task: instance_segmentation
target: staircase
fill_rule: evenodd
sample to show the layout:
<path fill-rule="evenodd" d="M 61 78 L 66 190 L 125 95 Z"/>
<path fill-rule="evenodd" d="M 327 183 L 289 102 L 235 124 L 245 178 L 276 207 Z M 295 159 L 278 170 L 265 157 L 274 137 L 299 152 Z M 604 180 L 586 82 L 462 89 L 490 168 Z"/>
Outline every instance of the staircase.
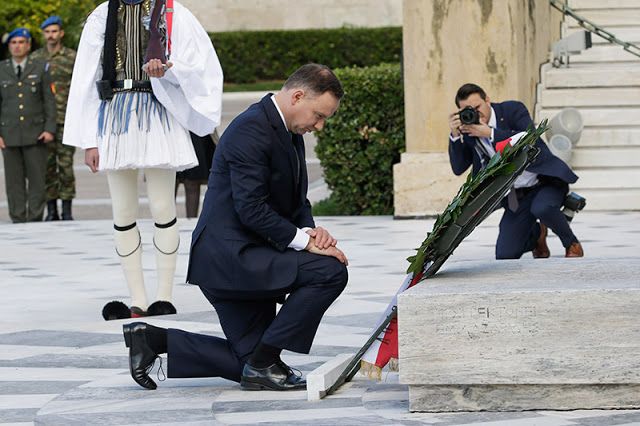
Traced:
<path fill-rule="evenodd" d="M 572 107 L 579 110 L 584 120 L 584 129 L 578 143 L 573 149 L 570 165 L 580 178 L 570 189 L 587 199 L 586 211 L 621 211 L 640 210 L 640 58 L 623 50 L 622 46 L 613 44 L 592 33 L 593 47 L 577 55 L 571 56 L 569 66 L 553 67 L 550 62 L 541 67 L 541 81 L 537 88 L 537 103 L 535 109 L 535 123 L 545 118 L 552 118 L 565 107 Z M 625 42 L 640 44 L 640 0 L 568 0 L 568 4 L 576 13 L 600 26 Z M 565 16 L 562 26 L 562 37 L 583 30 L 574 18 Z"/>

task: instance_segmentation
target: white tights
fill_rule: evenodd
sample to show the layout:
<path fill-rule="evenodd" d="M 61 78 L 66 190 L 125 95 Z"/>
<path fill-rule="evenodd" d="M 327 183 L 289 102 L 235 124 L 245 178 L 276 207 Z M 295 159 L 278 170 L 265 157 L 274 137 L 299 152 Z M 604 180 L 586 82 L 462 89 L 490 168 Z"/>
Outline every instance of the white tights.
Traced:
<path fill-rule="evenodd" d="M 156 225 L 154 229 L 154 241 L 158 281 L 157 300 L 171 301 L 179 240 L 179 234 L 177 223 L 164 227 L 176 218 L 176 210 L 174 193 L 176 173 L 172 169 L 144 169 L 146 180 L 150 210 Z M 131 305 L 146 311 L 148 303 L 144 282 L 142 264 L 142 248 L 139 231 L 137 225 L 127 230 L 115 230 L 114 234 L 116 250 L 120 257 L 121 263 L 131 296 Z M 138 169 L 107 171 L 108 181 L 112 203 L 114 225 L 123 228 L 136 223 L 138 211 Z"/>

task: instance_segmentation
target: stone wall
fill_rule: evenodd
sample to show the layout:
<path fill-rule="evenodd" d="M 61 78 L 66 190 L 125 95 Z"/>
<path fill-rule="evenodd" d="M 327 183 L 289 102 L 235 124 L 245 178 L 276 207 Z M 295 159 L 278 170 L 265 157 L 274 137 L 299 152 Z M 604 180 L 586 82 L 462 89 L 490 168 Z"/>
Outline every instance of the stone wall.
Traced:
<path fill-rule="evenodd" d="M 402 26 L 402 0 L 303 0 L 295 2 L 287 0 L 181 0 L 198 18 L 207 31 L 213 32 L 243 30 L 285 30 L 319 28 L 333 28 L 345 26 L 368 27 Z"/>

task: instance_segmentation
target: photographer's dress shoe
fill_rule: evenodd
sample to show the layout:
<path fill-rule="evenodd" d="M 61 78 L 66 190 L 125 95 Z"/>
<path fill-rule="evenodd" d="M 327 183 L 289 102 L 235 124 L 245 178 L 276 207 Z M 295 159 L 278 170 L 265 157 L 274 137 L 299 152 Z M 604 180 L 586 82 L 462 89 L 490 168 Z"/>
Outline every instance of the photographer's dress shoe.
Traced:
<path fill-rule="evenodd" d="M 532 250 L 533 258 L 550 258 L 550 252 L 546 243 L 547 227 L 540 222 L 539 224 L 541 232 L 536 244 L 536 247 Z"/>
<path fill-rule="evenodd" d="M 147 323 L 137 322 L 129 324 L 123 324 L 123 332 L 126 346 L 129 348 L 129 365 L 131 375 L 135 382 L 145 388 L 153 390 L 157 388 L 156 383 L 148 376 L 155 360 L 158 356 L 149 346 L 146 339 L 146 333 Z"/>
<path fill-rule="evenodd" d="M 242 374 L 241 381 L 241 388 L 248 390 L 306 390 L 306 381 L 294 373 L 291 368 L 281 361 L 279 361 L 268 367 L 262 368 L 258 368 L 245 364 Z"/>
<path fill-rule="evenodd" d="M 566 250 L 566 256 L 564 256 L 568 258 L 572 258 L 583 257 L 584 255 L 583 250 L 581 244 L 578 242 L 573 242 Z"/>

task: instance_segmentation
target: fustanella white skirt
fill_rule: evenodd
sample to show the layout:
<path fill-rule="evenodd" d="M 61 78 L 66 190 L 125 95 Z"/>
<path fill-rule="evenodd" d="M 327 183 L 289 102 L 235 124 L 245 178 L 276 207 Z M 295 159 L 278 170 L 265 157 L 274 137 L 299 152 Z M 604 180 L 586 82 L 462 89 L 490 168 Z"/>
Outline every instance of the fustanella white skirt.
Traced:
<path fill-rule="evenodd" d="M 188 130 L 182 127 L 179 123 L 157 100 L 151 92 L 117 92 L 111 100 L 102 102 L 99 115 L 97 141 L 99 156 L 99 171 L 146 168 L 162 168 L 180 171 L 197 166 L 198 162 Z"/>

